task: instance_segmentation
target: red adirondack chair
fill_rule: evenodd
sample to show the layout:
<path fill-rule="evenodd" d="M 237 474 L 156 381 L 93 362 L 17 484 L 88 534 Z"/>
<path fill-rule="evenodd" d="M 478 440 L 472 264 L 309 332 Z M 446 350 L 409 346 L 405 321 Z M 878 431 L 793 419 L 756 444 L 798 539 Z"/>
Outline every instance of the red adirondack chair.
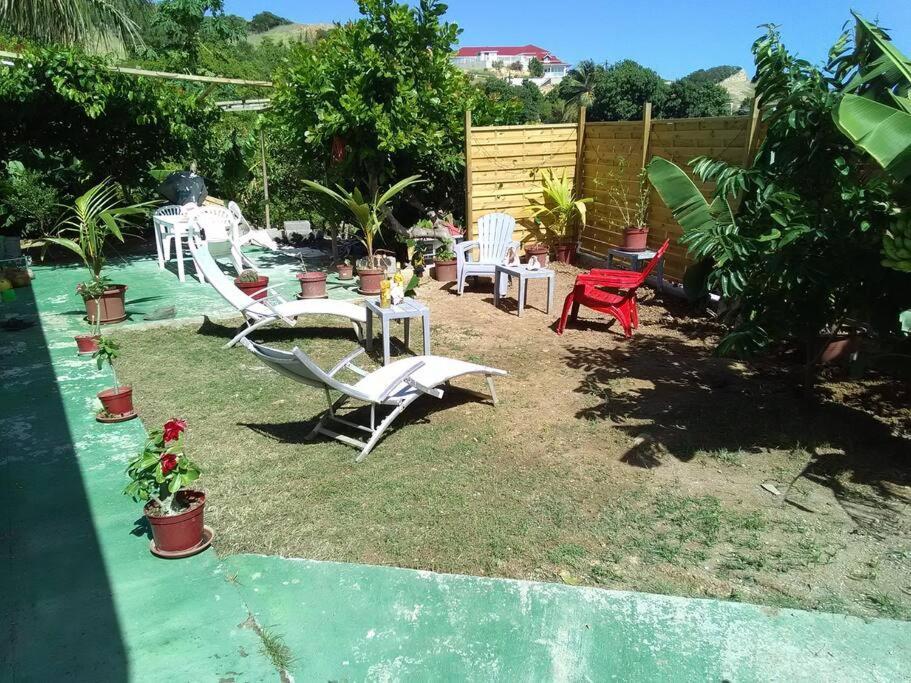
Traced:
<path fill-rule="evenodd" d="M 621 270 L 593 269 L 588 273 L 577 276 L 573 289 L 565 300 L 561 317 L 556 330 L 558 334 L 563 334 L 568 316 L 574 323 L 577 319 L 579 307 L 583 306 L 612 316 L 620 322 L 627 337 L 631 336 L 633 329 L 638 327 L 638 309 L 636 299 L 636 290 L 643 283 L 663 257 L 669 245 L 667 239 L 641 272 Z"/>

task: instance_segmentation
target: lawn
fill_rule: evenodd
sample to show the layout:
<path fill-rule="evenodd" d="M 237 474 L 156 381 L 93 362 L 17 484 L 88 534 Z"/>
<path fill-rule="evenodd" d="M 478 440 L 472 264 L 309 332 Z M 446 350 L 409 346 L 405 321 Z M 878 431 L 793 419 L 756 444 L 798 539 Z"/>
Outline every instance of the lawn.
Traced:
<path fill-rule="evenodd" d="M 363 464 L 352 463 L 357 451 L 334 441 L 304 441 L 323 405 L 322 393 L 274 374 L 243 349 L 221 350 L 238 319 L 116 331 L 125 351 L 117 370 L 133 386 L 138 410 L 149 428 L 174 415 L 190 421 L 190 453 L 202 465 L 210 503 L 207 510 L 219 553 L 251 552 L 411 567 L 446 572 L 524 578 L 911 619 L 911 549 L 908 388 L 875 378 L 847 385 L 832 372 L 811 402 L 794 390 L 786 361 L 760 367 L 712 357 L 712 323 L 690 317 L 677 303 L 644 294 L 641 332 L 628 342 L 611 326 L 592 317 L 560 338 L 550 328 L 554 318 L 537 311 L 542 294 L 534 287 L 523 319 L 492 307 L 489 288 L 482 285 L 459 298 L 435 283 L 422 286 L 421 297 L 431 306 L 433 351 L 506 369 L 510 376 L 498 380 L 499 407 L 463 390 L 416 402 Z M 259 338 L 284 349 L 298 344 L 326 368 L 354 347 L 350 327 L 324 318 L 295 329 L 269 328 Z M 558 273 L 558 301 L 576 271 L 565 267 Z M 466 377 L 458 386 L 483 393 L 483 379 Z M 869 405 L 883 405 L 891 411 L 877 416 L 866 411 Z"/>

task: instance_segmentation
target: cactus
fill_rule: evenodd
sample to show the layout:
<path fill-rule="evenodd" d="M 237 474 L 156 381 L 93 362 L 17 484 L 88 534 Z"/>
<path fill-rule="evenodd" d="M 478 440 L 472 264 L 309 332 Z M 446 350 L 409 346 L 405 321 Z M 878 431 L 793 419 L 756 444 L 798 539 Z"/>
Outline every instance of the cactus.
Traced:
<path fill-rule="evenodd" d="M 252 269 L 246 269 L 240 272 L 237 279 L 239 282 L 254 283 L 259 281 L 259 276 L 256 270 L 251 268 Z"/>

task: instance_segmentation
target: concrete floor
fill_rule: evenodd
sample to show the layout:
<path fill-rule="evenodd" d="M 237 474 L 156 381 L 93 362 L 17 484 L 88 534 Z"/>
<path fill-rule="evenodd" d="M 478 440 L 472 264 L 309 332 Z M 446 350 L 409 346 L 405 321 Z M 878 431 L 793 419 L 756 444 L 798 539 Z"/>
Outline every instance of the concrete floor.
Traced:
<path fill-rule="evenodd" d="M 592 680 L 906 680 L 911 661 L 911 624 L 739 604 L 518 581 L 446 575 L 402 569 L 247 555 L 219 559 L 211 549 L 191 559 L 167 562 L 150 555 L 146 535 L 133 533 L 142 509 L 122 495 L 125 464 L 146 439 L 141 421 L 102 426 L 93 420 L 95 393 L 111 384 L 110 373 L 75 355 L 72 335 L 85 331 L 82 304 L 73 291 L 84 272 L 74 267 L 39 268 L 32 290 L 18 290 L 17 302 L 0 305 L 0 319 L 16 315 L 37 323 L 24 331 L 0 331 L 0 469 L 2 473 L 0 593 L 0 679 L 20 681 L 84 680 L 88 681 L 467 680 L 587 681 Z M 135 325 L 150 310 L 174 304 L 181 319 L 231 313 L 210 287 L 160 271 L 153 260 L 136 258 L 112 265 L 110 277 L 129 286 L 126 305 Z M 258 630 L 280 635 L 294 657 L 288 671 L 280 672 L 264 654 Z M 263 270 L 294 293 L 294 264 L 284 263 Z M 333 288 L 331 296 L 354 296 L 348 289 Z"/>

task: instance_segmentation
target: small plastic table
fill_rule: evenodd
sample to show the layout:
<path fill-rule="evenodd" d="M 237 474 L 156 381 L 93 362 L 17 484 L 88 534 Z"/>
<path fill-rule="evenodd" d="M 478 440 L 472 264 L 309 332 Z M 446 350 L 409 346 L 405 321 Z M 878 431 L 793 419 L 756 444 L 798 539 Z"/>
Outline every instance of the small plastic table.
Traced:
<path fill-rule="evenodd" d="M 547 294 L 546 313 L 550 313 L 554 295 L 555 283 L 555 274 L 553 270 L 542 268 L 530 271 L 525 265 L 500 265 L 495 266 L 494 306 L 499 306 L 501 297 L 500 278 L 505 275 L 518 278 L 519 282 L 517 313 L 518 317 L 522 316 L 527 296 L 526 281 L 530 279 L 547 279 Z"/>
<path fill-rule="evenodd" d="M 656 256 L 656 252 L 652 250 L 632 251 L 625 250 L 621 248 L 611 248 L 608 250 L 607 263 L 607 268 L 611 270 L 614 257 L 617 257 L 628 260 L 633 270 L 638 272 L 644 268 L 647 263 Z M 663 291 L 664 258 L 658 263 L 656 271 L 657 287 L 659 292 Z"/>
<path fill-rule="evenodd" d="M 393 320 L 403 320 L 404 328 L 404 343 L 407 350 L 410 340 L 410 319 L 420 317 L 422 322 L 423 338 L 423 355 L 430 355 L 430 310 L 426 305 L 413 299 L 409 298 L 394 306 L 383 308 L 379 305 L 379 297 L 365 299 L 367 312 L 366 319 L 366 348 L 369 353 L 373 347 L 373 315 L 380 318 L 381 323 L 383 350 L 383 365 L 388 365 L 390 361 L 390 336 L 389 323 Z"/>

